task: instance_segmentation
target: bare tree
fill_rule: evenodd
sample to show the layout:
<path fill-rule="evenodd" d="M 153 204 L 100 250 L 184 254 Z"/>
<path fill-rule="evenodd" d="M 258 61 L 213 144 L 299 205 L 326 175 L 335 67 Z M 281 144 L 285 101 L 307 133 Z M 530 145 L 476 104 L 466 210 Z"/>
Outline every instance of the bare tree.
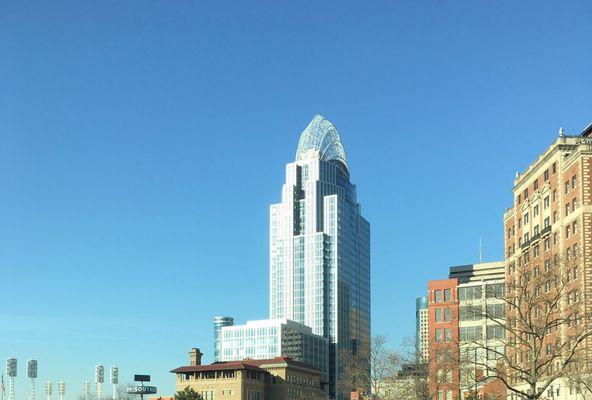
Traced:
<path fill-rule="evenodd" d="M 553 260 L 547 259 L 540 265 L 521 259 L 523 265 L 510 265 L 505 291 L 487 293 L 487 297 L 499 299 L 504 305 L 503 309 L 479 306 L 472 310 L 487 319 L 487 331 L 483 340 L 473 340 L 469 346 L 476 351 L 468 361 L 485 376 L 499 379 L 508 393 L 522 399 L 535 400 L 548 395 L 546 391 L 551 390 L 553 383 L 563 379 L 569 380 L 576 370 L 580 374 L 587 370 L 589 363 L 588 343 L 592 330 L 588 323 L 590 317 L 584 305 L 581 281 L 581 272 L 577 258 L 567 256 L 562 258 L 558 256 Z M 500 348 L 498 339 L 503 339 L 504 346 Z"/>
<path fill-rule="evenodd" d="M 357 389 L 361 389 L 370 392 L 371 399 L 389 399 L 385 393 L 385 389 L 387 382 L 394 377 L 399 366 L 399 357 L 397 353 L 387 348 L 388 340 L 383 336 L 378 335 L 371 338 L 370 341 L 363 343 L 354 351 L 348 350 L 340 353 L 341 369 L 342 367 L 339 385 L 346 393 Z"/>

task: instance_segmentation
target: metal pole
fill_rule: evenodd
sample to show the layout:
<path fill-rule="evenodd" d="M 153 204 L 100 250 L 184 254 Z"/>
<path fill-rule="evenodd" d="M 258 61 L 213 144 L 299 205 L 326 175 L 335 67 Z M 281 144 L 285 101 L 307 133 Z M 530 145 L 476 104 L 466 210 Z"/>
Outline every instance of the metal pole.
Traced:
<path fill-rule="evenodd" d="M 9 379 L 9 400 L 14 400 L 14 377 L 10 376 Z"/>
<path fill-rule="evenodd" d="M 35 400 L 35 378 L 31 378 L 30 386 L 30 390 L 29 399 L 31 400 Z"/>

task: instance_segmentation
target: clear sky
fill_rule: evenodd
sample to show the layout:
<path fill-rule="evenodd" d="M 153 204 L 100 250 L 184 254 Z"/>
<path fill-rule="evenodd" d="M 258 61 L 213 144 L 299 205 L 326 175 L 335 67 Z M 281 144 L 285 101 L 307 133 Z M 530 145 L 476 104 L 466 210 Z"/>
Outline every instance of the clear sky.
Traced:
<path fill-rule="evenodd" d="M 279 200 L 285 165 L 294 159 L 299 134 L 316 112 L 327 116 L 340 131 L 363 212 L 372 225 L 372 323 L 374 333 L 387 334 L 394 345 L 414 333 L 414 300 L 425 292 L 427 279 L 446 278 L 449 265 L 477 262 L 479 237 L 483 238 L 486 261 L 502 259 L 502 211 L 512 203 L 511 189 L 515 172 L 523 169 L 555 139 L 559 126 L 576 135 L 592 120 L 592 2 L 508 1 L 489 2 L 395 1 L 350 2 L 332 1 L 55 1 L 0 1 L 0 358 L 16 355 L 20 363 L 17 393 L 26 396 L 24 360 L 33 356 L 39 359 L 40 381 L 66 379 L 70 397 L 80 394 L 82 379 L 92 379 L 94 363 L 120 364 L 123 383 L 135 373 L 149 373 L 162 394 L 172 394 L 175 381 L 169 370 L 187 362 L 189 347 L 198 346 L 212 360 L 212 316 L 219 314 L 233 315 L 239 322 L 268 317 L 268 208 Z"/>

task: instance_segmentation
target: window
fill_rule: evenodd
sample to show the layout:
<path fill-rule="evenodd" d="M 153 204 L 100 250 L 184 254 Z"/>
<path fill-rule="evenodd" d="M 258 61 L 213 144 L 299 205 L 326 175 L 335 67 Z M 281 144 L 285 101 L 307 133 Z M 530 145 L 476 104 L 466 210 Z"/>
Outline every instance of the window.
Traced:
<path fill-rule="evenodd" d="M 451 301 L 451 290 L 449 289 L 445 289 L 444 292 L 444 301 L 447 302 Z"/>
<path fill-rule="evenodd" d="M 557 199 L 557 191 L 555 190 L 553 190 L 552 195 L 552 200 L 554 203 Z"/>
<path fill-rule="evenodd" d="M 482 297 L 482 293 L 481 286 L 474 286 L 470 287 L 460 287 L 458 290 L 458 296 L 459 300 L 463 301 L 466 300 L 470 300 L 481 299 Z"/>
<path fill-rule="evenodd" d="M 577 177 L 574 175 L 572 178 L 572 182 L 571 186 L 573 190 L 576 186 L 577 182 Z"/>
<path fill-rule="evenodd" d="M 528 212 L 524 214 L 524 223 L 525 225 L 529 223 L 529 214 Z"/>
<path fill-rule="evenodd" d="M 472 306 L 460 306 L 459 310 L 460 318 L 461 321 L 474 321 L 480 319 L 482 315 L 482 312 L 480 307 Z"/>
<path fill-rule="evenodd" d="M 575 234 L 577 233 L 577 221 L 574 221 L 572 224 L 572 233 Z"/>
<path fill-rule="evenodd" d="M 504 312 L 504 304 L 491 304 L 487 305 L 487 317 L 490 318 L 497 318 L 499 319 L 504 318 L 505 313 Z"/>
<path fill-rule="evenodd" d="M 566 238 L 569 238 L 570 236 L 570 227 L 568 226 L 566 226 L 565 231 Z"/>
<path fill-rule="evenodd" d="M 450 322 L 452 320 L 452 316 L 450 308 L 446 307 L 448 308 L 445 308 L 445 312 L 444 319 L 445 322 Z"/>
<path fill-rule="evenodd" d="M 553 245 L 557 245 L 558 243 L 558 235 L 556 231 L 553 235 Z"/>
<path fill-rule="evenodd" d="M 436 290 L 435 293 L 435 302 L 437 302 L 438 303 L 443 301 L 442 292 L 441 290 Z"/>
<path fill-rule="evenodd" d="M 550 239 L 548 238 L 546 238 L 544 242 L 544 248 L 545 252 L 549 251 L 550 249 Z"/>
<path fill-rule="evenodd" d="M 546 217 L 544 220 L 544 228 L 546 228 L 550 226 L 550 217 Z"/>
<path fill-rule="evenodd" d="M 436 308 L 435 311 L 435 322 L 438 323 L 442 322 L 442 308 Z"/>
<path fill-rule="evenodd" d="M 452 335 L 451 328 L 445 328 L 445 342 L 451 342 L 452 340 Z"/>
<path fill-rule="evenodd" d="M 498 284 L 490 284 L 486 286 L 486 298 L 496 298 L 500 299 L 503 298 L 504 294 L 504 286 L 503 282 Z"/>
<path fill-rule="evenodd" d="M 435 332 L 435 342 L 442 342 L 442 339 L 443 329 L 436 329 Z"/>
<path fill-rule="evenodd" d="M 499 325 L 488 325 L 487 328 L 486 338 L 489 340 L 490 339 L 504 339 L 505 335 L 505 331 L 503 326 Z"/>
<path fill-rule="evenodd" d="M 550 180 L 549 179 L 549 170 L 545 170 L 544 173 L 543 178 L 544 176 L 544 181 Z"/>
<path fill-rule="evenodd" d="M 577 207 L 578 201 L 577 203 L 577 198 L 574 198 L 572 202 L 572 210 L 574 210 L 575 211 Z"/>
<path fill-rule="evenodd" d="M 539 178 L 535 179 L 534 184 L 534 190 L 536 191 L 538 188 L 539 186 L 538 179 Z"/>
<path fill-rule="evenodd" d="M 534 217 L 538 216 L 539 214 L 539 207 L 537 204 L 534 208 Z"/>
<path fill-rule="evenodd" d="M 524 191 L 524 199 L 526 200 L 528 198 L 528 194 L 529 194 L 528 188 L 527 187 Z"/>
<path fill-rule="evenodd" d="M 480 326 L 469 326 L 467 327 L 461 327 L 459 328 L 459 332 L 460 340 L 463 341 L 468 341 L 481 340 L 482 338 L 482 327 Z"/>
<path fill-rule="evenodd" d="M 565 193 L 567 194 L 569 191 L 570 187 L 570 183 L 571 182 L 567 181 L 565 183 Z"/>
<path fill-rule="evenodd" d="M 517 203 L 520 204 L 521 204 L 521 195 L 519 194 L 517 198 Z"/>
<path fill-rule="evenodd" d="M 553 213 L 553 223 L 557 222 L 558 218 L 558 213 L 559 212 L 555 211 Z"/>
<path fill-rule="evenodd" d="M 568 202 L 565 206 L 565 215 L 567 216 L 570 212 L 570 205 Z"/>
<path fill-rule="evenodd" d="M 534 228 L 533 236 L 534 235 L 538 235 L 539 233 L 539 225 L 536 225 Z"/>
<path fill-rule="evenodd" d="M 549 208 L 550 204 L 550 201 L 549 196 L 546 196 L 544 199 L 543 206 L 544 204 L 544 209 L 545 209 Z"/>
<path fill-rule="evenodd" d="M 556 163 L 553 163 L 552 166 L 552 173 L 555 174 L 556 172 Z"/>

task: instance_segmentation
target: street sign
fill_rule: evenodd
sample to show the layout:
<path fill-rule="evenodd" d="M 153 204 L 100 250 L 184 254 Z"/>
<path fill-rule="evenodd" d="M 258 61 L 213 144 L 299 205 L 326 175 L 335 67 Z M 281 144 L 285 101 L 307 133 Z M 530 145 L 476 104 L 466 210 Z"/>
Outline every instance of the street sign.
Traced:
<path fill-rule="evenodd" d="M 130 386 L 126 388 L 126 392 L 129 394 L 138 394 L 142 395 L 149 394 L 156 394 L 157 392 L 157 388 L 153 386 Z"/>
<path fill-rule="evenodd" d="M 150 382 L 150 375 L 134 375 L 134 381 L 139 382 Z"/>

